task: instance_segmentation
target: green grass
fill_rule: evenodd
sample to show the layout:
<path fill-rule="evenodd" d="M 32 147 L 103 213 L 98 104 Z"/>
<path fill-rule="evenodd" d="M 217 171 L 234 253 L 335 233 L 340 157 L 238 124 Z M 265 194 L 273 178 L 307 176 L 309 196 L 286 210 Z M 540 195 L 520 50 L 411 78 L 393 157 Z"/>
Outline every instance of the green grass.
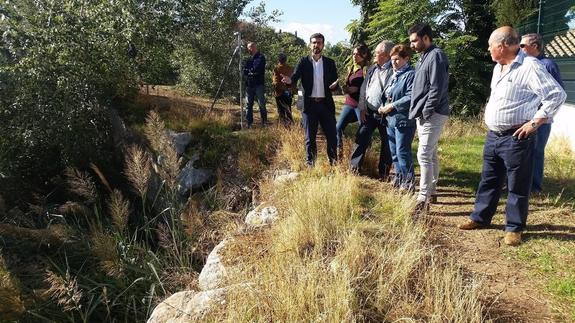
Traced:
<path fill-rule="evenodd" d="M 507 256 L 526 264 L 535 284 L 539 284 L 548 293 L 553 296 L 552 302 L 557 321 L 575 321 L 575 221 L 573 201 L 575 200 L 575 188 L 574 153 L 566 149 L 567 145 L 562 141 L 552 139 L 546 148 L 546 159 L 544 187 L 546 194 L 540 197 L 531 197 L 530 202 L 530 210 L 524 244 L 516 248 L 508 248 L 504 250 Z M 470 122 L 454 119 L 447 124 L 440 143 L 441 186 L 456 186 L 474 193 L 480 180 L 485 132 L 477 121 Z"/>

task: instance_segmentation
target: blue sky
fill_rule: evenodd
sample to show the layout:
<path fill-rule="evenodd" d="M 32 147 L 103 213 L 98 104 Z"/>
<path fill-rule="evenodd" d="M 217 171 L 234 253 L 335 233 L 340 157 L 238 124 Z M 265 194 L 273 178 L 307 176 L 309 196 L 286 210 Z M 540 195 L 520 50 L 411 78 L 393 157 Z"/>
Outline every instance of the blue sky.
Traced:
<path fill-rule="evenodd" d="M 284 13 L 280 17 L 281 21 L 272 25 L 277 29 L 292 32 L 297 31 L 299 37 L 307 41 L 312 33 L 317 32 L 321 32 L 326 37 L 326 41 L 334 44 L 340 41 L 349 40 L 349 35 L 345 29 L 345 27 L 351 20 L 359 18 L 359 7 L 353 6 L 349 0 L 335 0 L 325 1 L 303 0 L 254 0 L 248 7 L 246 11 L 264 1 L 266 6 L 266 11 L 269 15 L 275 8 L 280 10 Z"/>

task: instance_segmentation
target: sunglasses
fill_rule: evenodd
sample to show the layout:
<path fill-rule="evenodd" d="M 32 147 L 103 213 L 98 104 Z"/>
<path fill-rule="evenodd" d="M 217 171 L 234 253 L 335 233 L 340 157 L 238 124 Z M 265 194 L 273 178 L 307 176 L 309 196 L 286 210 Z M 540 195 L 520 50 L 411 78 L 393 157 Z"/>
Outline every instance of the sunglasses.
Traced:
<path fill-rule="evenodd" d="M 520 46 L 519 44 L 520 48 L 524 48 L 529 45 L 525 44 L 520 44 Z"/>

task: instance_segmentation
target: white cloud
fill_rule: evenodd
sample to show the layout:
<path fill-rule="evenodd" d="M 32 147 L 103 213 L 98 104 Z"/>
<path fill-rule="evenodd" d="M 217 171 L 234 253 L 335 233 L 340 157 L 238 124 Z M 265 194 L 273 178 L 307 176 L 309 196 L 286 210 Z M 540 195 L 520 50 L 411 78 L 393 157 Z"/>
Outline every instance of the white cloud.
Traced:
<path fill-rule="evenodd" d="M 347 40 L 349 37 L 347 31 L 343 30 L 339 30 L 335 28 L 335 26 L 328 24 L 314 24 L 294 22 L 287 22 L 275 27 L 280 30 L 293 33 L 297 32 L 298 37 L 302 38 L 303 40 L 307 42 L 312 34 L 319 32 L 324 35 L 327 42 L 334 44 L 340 41 Z"/>

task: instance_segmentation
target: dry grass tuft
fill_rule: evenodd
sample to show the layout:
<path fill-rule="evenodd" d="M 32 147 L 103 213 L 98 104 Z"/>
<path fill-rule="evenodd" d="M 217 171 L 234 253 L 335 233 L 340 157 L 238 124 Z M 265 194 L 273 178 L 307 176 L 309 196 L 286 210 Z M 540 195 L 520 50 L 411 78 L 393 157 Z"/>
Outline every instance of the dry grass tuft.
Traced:
<path fill-rule="evenodd" d="M 79 309 L 81 306 L 81 301 L 83 297 L 83 294 L 79 287 L 76 277 L 72 277 L 70 273 L 66 272 L 65 276 L 63 277 L 49 270 L 46 273 L 45 282 L 49 284 L 49 288 L 43 293 L 47 296 L 56 300 L 57 304 L 61 306 L 64 311 L 71 311 Z"/>
<path fill-rule="evenodd" d="M 91 234 L 90 238 L 91 244 L 91 251 L 96 256 L 99 261 L 99 264 L 102 270 L 108 275 L 115 278 L 120 278 L 124 276 L 124 270 L 117 248 L 117 242 L 114 236 L 110 235 L 98 230 L 94 230 Z"/>
<path fill-rule="evenodd" d="M 94 203 L 97 198 L 97 191 L 96 186 L 89 174 L 72 168 L 67 168 L 65 172 L 66 177 L 69 188 L 71 192 L 84 199 L 89 203 Z"/>
<path fill-rule="evenodd" d="M 21 297 L 21 291 L 16 279 L 10 273 L 7 269 L 3 256 L 1 248 L 0 250 L 0 316 L 3 320 L 10 321 L 16 321 L 20 315 L 24 313 L 26 309 L 23 301 Z"/>
<path fill-rule="evenodd" d="M 575 178 L 575 153 L 571 148 L 569 139 L 565 137 L 552 137 L 549 142 L 546 148 L 545 159 L 545 176 L 553 178 L 557 180 L 562 184 L 566 184 L 566 181 L 573 181 Z"/>
<path fill-rule="evenodd" d="M 143 198 L 147 191 L 149 181 L 151 177 L 151 157 L 149 153 L 137 146 L 131 146 L 127 149 L 126 164 L 126 176 L 138 194 Z"/>
<path fill-rule="evenodd" d="M 116 189 L 114 189 L 111 194 L 108 203 L 108 207 L 112 220 L 118 231 L 123 232 L 126 230 L 127 225 L 130 212 L 130 206 L 129 201 L 125 199 L 120 191 Z"/>
<path fill-rule="evenodd" d="M 408 320 L 439 322 L 481 322 L 483 309 L 479 301 L 479 284 L 465 280 L 458 267 L 447 261 L 440 261 L 432 246 L 428 245 L 426 227 L 412 222 L 409 216 L 414 204 L 412 196 L 399 194 L 380 182 L 359 177 L 337 168 L 321 176 L 315 171 L 306 172 L 294 183 L 277 187 L 269 196 L 272 204 L 278 207 L 282 220 L 270 229 L 268 242 L 240 243 L 231 249 L 243 256 L 244 261 L 234 261 L 240 273 L 234 282 L 254 282 L 249 291 L 233 292 L 228 298 L 227 308 L 211 319 L 231 322 L 240 321 L 385 321 Z M 273 190 L 273 186 L 269 185 L 264 189 Z"/>
<path fill-rule="evenodd" d="M 58 212 L 65 214 L 82 215 L 86 216 L 90 214 L 91 212 L 89 208 L 88 208 L 83 204 L 75 202 L 69 201 L 58 207 Z"/>
<path fill-rule="evenodd" d="M 442 138 L 451 138 L 455 139 L 460 138 L 475 136 L 478 134 L 482 134 L 486 132 L 486 129 L 483 121 L 481 117 L 471 118 L 466 118 L 450 117 L 444 127 L 442 134 Z"/>
<path fill-rule="evenodd" d="M 146 137 L 155 153 L 158 155 L 158 165 L 160 166 L 155 169 L 163 180 L 167 183 L 169 189 L 173 191 L 177 190 L 177 179 L 179 172 L 179 160 L 174 146 L 167 134 L 165 124 L 158 114 L 154 111 L 150 111 L 146 119 L 146 125 L 144 131 Z"/>

